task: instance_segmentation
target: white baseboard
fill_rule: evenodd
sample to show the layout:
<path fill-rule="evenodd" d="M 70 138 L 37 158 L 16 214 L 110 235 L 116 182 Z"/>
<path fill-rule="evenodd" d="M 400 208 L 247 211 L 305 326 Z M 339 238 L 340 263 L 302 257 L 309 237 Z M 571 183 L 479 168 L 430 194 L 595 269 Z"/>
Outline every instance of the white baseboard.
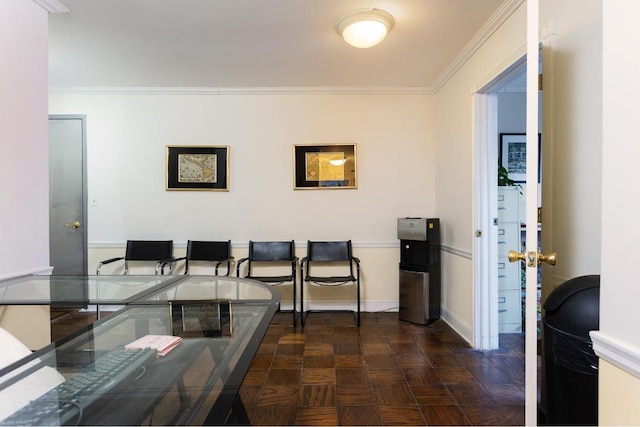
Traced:
<path fill-rule="evenodd" d="M 466 341 L 471 345 L 473 341 L 473 335 L 471 326 L 469 325 L 452 312 L 449 312 L 444 305 L 441 309 L 441 318 L 453 329 Z"/>

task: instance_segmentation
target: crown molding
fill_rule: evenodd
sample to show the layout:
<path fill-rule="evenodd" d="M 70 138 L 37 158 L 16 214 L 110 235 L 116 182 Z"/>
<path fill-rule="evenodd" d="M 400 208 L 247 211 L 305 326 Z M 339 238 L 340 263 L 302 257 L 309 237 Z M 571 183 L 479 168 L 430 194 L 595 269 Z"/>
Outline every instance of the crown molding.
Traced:
<path fill-rule="evenodd" d="M 62 4 L 57 0 L 32 0 L 36 3 L 42 7 L 50 13 L 62 13 L 69 12 L 69 9 Z"/>
<path fill-rule="evenodd" d="M 50 87 L 49 92 L 53 94 L 58 93 L 93 94 L 120 94 L 143 95 L 237 95 L 269 95 L 298 94 L 434 94 L 430 89 L 423 87 L 243 87 L 226 87 L 222 88 L 210 87 Z"/>
<path fill-rule="evenodd" d="M 437 93 L 440 89 L 473 55 L 513 13 L 525 0 L 506 0 L 500 7 L 489 19 L 478 32 L 435 81 L 431 88 L 431 92 Z"/>

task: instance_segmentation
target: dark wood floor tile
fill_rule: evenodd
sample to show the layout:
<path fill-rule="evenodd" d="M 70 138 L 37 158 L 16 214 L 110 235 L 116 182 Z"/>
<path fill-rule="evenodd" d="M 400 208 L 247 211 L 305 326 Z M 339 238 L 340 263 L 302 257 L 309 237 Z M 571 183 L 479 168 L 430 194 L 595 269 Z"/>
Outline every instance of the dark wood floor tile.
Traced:
<path fill-rule="evenodd" d="M 352 406 L 373 405 L 377 402 L 373 387 L 369 386 L 347 385 L 342 385 L 338 384 L 336 387 L 338 406 Z"/>
<path fill-rule="evenodd" d="M 423 415 L 418 406 L 414 405 L 408 406 L 380 406 L 379 409 L 383 425 L 388 426 L 422 426 L 426 425 Z"/>
<path fill-rule="evenodd" d="M 360 330 L 354 325 L 345 326 L 339 325 L 335 325 L 333 329 L 334 337 L 338 340 L 342 340 L 359 339 L 360 334 Z"/>
<path fill-rule="evenodd" d="M 449 351 L 441 353 L 428 353 L 429 359 L 433 367 L 438 368 L 452 367 L 456 367 L 460 366 L 455 358 L 451 354 Z"/>
<path fill-rule="evenodd" d="M 442 380 L 435 369 L 428 366 L 418 366 L 414 368 L 402 368 L 403 373 L 409 384 L 413 385 L 428 384 L 442 384 Z"/>
<path fill-rule="evenodd" d="M 360 354 L 356 354 L 352 355 L 335 355 L 335 368 L 357 368 L 366 366 L 366 362 L 364 356 Z"/>
<path fill-rule="evenodd" d="M 303 384 L 299 391 L 297 407 L 324 406 L 336 406 L 337 400 L 336 389 L 335 384 L 312 384 L 314 385 Z"/>
<path fill-rule="evenodd" d="M 369 368 L 369 373 L 371 380 L 373 384 L 403 383 L 406 383 L 406 380 L 400 368 Z"/>
<path fill-rule="evenodd" d="M 525 388 L 514 384 L 488 384 L 490 385 L 483 384 L 484 386 L 500 405 L 524 405 L 525 401 Z"/>
<path fill-rule="evenodd" d="M 334 345 L 330 343 L 318 343 L 310 344 L 306 343 L 305 346 L 303 355 L 308 356 L 313 356 L 334 355 Z"/>
<path fill-rule="evenodd" d="M 514 425 L 514 420 L 511 413 L 500 406 L 494 405 L 461 405 L 461 408 L 473 425 L 478 426 L 507 426 Z"/>
<path fill-rule="evenodd" d="M 301 342 L 300 344 L 278 344 L 276 352 L 276 355 L 303 355 L 305 347 Z"/>
<path fill-rule="evenodd" d="M 365 356 L 366 363 L 369 368 L 393 368 L 397 366 L 396 360 L 393 355 L 387 354 L 371 354 Z"/>
<path fill-rule="evenodd" d="M 306 333 L 305 336 L 305 344 L 309 345 L 310 344 L 330 344 L 332 345 L 334 341 L 334 337 L 332 333 Z"/>
<path fill-rule="evenodd" d="M 338 417 L 339 425 L 345 426 L 362 425 L 370 426 L 377 425 L 382 425 L 381 417 L 377 406 L 338 406 Z"/>
<path fill-rule="evenodd" d="M 266 382 L 267 385 L 297 385 L 300 383 L 301 373 L 301 369 L 297 368 L 274 368 L 269 371 Z"/>
<path fill-rule="evenodd" d="M 373 386 L 377 401 L 379 405 L 387 406 L 410 405 L 417 404 L 410 389 L 408 385 L 404 383 L 399 383 L 397 384 L 374 384 Z"/>
<path fill-rule="evenodd" d="M 335 342 L 334 345 L 334 352 L 336 355 L 341 354 L 339 355 L 356 354 L 361 354 L 361 349 L 359 341 L 355 343 L 353 342 Z"/>
<path fill-rule="evenodd" d="M 407 355 L 401 354 L 394 356 L 396 363 L 401 367 L 409 367 L 426 366 L 431 367 L 431 363 L 428 356 L 424 354 L 409 354 Z"/>
<path fill-rule="evenodd" d="M 307 322 L 304 328 L 305 335 L 322 334 L 333 334 L 333 327 L 329 324 L 323 324 L 319 323 Z"/>
<path fill-rule="evenodd" d="M 239 392 L 241 399 L 245 407 L 256 406 L 258 405 L 258 401 L 260 394 L 262 390 L 262 385 L 249 385 L 244 383 Z"/>
<path fill-rule="evenodd" d="M 384 334 L 380 333 L 380 332 L 377 326 L 375 326 L 368 330 L 361 328 L 360 335 L 360 339 L 362 343 L 383 343 L 387 342 L 387 338 Z"/>
<path fill-rule="evenodd" d="M 475 377 L 472 374 L 469 370 L 463 367 L 453 367 L 449 368 L 437 368 L 436 371 L 440 377 L 443 384 L 454 384 L 472 382 L 476 381 Z"/>
<path fill-rule="evenodd" d="M 390 343 L 389 345 L 393 354 L 423 354 L 419 346 L 416 343 L 412 342 L 410 343 Z"/>
<path fill-rule="evenodd" d="M 302 384 L 336 384 L 336 376 L 335 369 L 331 368 L 316 368 L 308 369 L 304 368 L 302 372 Z"/>
<path fill-rule="evenodd" d="M 513 382 L 509 370 L 491 365 L 478 365 L 474 366 L 469 366 L 468 369 L 479 382 L 486 385 L 489 384 L 508 384 Z"/>
<path fill-rule="evenodd" d="M 504 405 L 501 401 L 501 406 L 504 411 L 508 413 L 511 419 L 512 423 L 511 425 L 518 426 L 525 426 L 525 409 L 524 404 L 510 405 Z"/>
<path fill-rule="evenodd" d="M 250 366 L 250 369 L 269 369 L 273 360 L 273 355 L 265 354 L 256 354 Z"/>
<path fill-rule="evenodd" d="M 272 363 L 271 368 L 302 368 L 303 364 L 303 355 L 285 355 L 277 354 L 273 359 Z"/>
<path fill-rule="evenodd" d="M 257 352 L 257 354 L 268 355 L 274 355 L 278 347 L 276 343 L 271 344 L 265 343 L 263 342 L 260 346 Z"/>
<path fill-rule="evenodd" d="M 304 333 L 296 332 L 294 333 L 288 333 L 281 335 L 278 341 L 278 344 L 304 344 L 305 340 L 305 338 Z"/>
<path fill-rule="evenodd" d="M 263 388 L 258 399 L 258 406 L 292 406 L 294 409 L 297 403 L 299 387 L 297 386 L 276 385 L 272 386 L 266 385 Z"/>
<path fill-rule="evenodd" d="M 415 386 L 411 386 L 411 390 L 418 404 L 423 405 L 457 405 L 456 401 L 445 385 L 417 385 Z"/>
<path fill-rule="evenodd" d="M 304 357 L 303 366 L 305 369 L 310 368 L 335 368 L 335 356 L 332 354 L 328 354 L 326 355 L 305 355 Z"/>
<path fill-rule="evenodd" d="M 434 426 L 454 426 L 471 425 L 469 420 L 459 406 L 455 405 L 422 405 L 421 409 L 427 425 Z"/>
<path fill-rule="evenodd" d="M 296 412 L 295 421 L 295 425 L 302 426 L 334 426 L 338 425 L 337 407 L 305 407 L 303 408 L 298 408 Z"/>
<path fill-rule="evenodd" d="M 365 355 L 380 354 L 392 354 L 394 353 L 388 343 L 362 343 L 362 350 Z"/>
<path fill-rule="evenodd" d="M 360 368 L 335 368 L 336 378 L 336 384 L 362 385 L 370 385 L 370 381 L 369 372 L 365 366 Z"/>
<path fill-rule="evenodd" d="M 250 369 L 247 373 L 243 381 L 243 385 L 252 386 L 261 386 L 265 384 L 268 376 L 269 370 Z"/>
<path fill-rule="evenodd" d="M 252 425 L 275 426 L 291 426 L 295 421 L 296 412 L 295 407 L 279 406 L 262 406 L 250 408 L 247 412 Z"/>
<path fill-rule="evenodd" d="M 497 403 L 491 394 L 477 382 L 467 382 L 469 383 L 451 384 L 446 386 L 459 404 L 462 405 L 492 405 Z"/>

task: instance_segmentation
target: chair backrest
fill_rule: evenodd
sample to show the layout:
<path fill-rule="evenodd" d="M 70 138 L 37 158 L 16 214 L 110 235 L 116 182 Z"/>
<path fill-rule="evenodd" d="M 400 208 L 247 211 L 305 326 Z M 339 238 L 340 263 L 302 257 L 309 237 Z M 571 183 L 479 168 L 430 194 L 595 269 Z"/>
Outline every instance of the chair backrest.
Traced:
<path fill-rule="evenodd" d="M 262 262 L 283 261 L 292 261 L 294 258 L 295 244 L 293 240 L 291 241 L 273 241 L 259 242 L 249 241 L 249 254 L 248 256 L 250 261 Z"/>
<path fill-rule="evenodd" d="M 125 255 L 125 261 L 156 261 L 169 259 L 173 257 L 173 241 L 171 240 L 160 241 L 144 240 L 128 240 L 127 243 Z"/>
<path fill-rule="evenodd" d="M 221 261 L 229 259 L 231 256 L 231 241 L 195 241 L 189 240 L 187 244 L 187 250 L 186 255 L 187 261 Z"/>
<path fill-rule="evenodd" d="M 308 241 L 307 248 L 307 260 L 312 262 L 317 261 L 323 262 L 326 261 L 332 261 L 336 262 L 341 261 L 351 261 L 352 257 L 352 251 L 351 240 L 346 241 Z"/>

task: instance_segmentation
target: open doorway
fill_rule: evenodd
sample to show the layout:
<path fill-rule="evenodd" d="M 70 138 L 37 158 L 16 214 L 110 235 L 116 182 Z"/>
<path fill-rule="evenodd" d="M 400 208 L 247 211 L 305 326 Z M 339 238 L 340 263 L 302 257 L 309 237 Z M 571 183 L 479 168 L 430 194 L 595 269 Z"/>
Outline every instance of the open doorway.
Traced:
<path fill-rule="evenodd" d="M 476 235 L 474 275 L 476 295 L 474 341 L 475 348 L 483 350 L 498 349 L 500 334 L 524 332 L 525 271 L 522 262 L 509 262 L 508 255 L 510 250 L 522 252 L 525 244 L 526 196 L 528 191 L 536 192 L 539 207 L 541 185 L 527 187 L 524 177 L 524 170 L 526 155 L 526 143 L 526 105 L 527 101 L 526 72 L 526 56 L 522 55 L 495 78 L 482 86 L 475 96 L 475 125 L 476 129 L 475 152 L 475 213 Z M 539 93 L 539 118 L 542 103 Z M 541 129 L 540 119 L 537 128 Z"/>

